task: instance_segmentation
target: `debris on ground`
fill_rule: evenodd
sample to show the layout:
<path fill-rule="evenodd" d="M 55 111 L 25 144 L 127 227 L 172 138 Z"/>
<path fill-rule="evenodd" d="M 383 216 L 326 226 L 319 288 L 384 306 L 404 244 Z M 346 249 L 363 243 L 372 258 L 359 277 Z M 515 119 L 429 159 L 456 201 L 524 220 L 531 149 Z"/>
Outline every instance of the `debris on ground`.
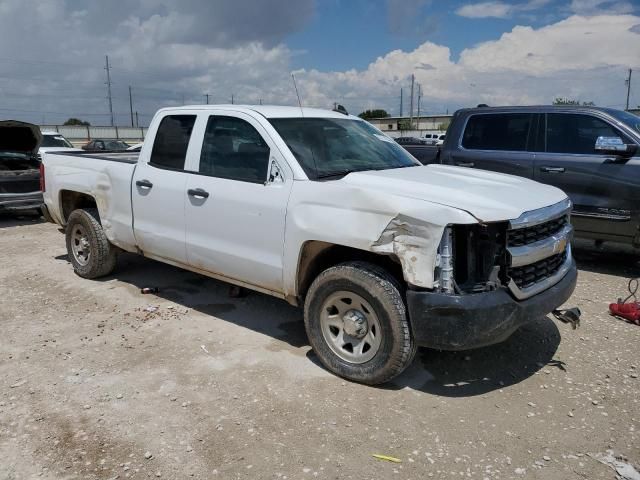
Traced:
<path fill-rule="evenodd" d="M 631 278 L 628 283 L 628 288 L 629 294 L 625 299 L 619 298 L 618 299 L 617 303 L 613 303 L 609 305 L 609 311 L 612 316 L 626 321 L 633 324 L 640 325 L 640 304 L 637 300 L 636 294 L 639 286 L 639 278 Z M 633 299 L 632 302 L 627 303 L 629 299 Z"/>
<path fill-rule="evenodd" d="M 141 289 L 141 293 L 144 294 L 150 294 L 157 293 L 159 292 L 159 288 L 157 287 L 145 287 Z"/>
<path fill-rule="evenodd" d="M 599 462 L 612 468 L 619 476 L 623 480 L 640 480 L 640 473 L 635 468 L 635 467 L 625 461 L 623 457 L 614 455 L 613 450 L 607 450 L 607 454 L 598 453 L 593 455 L 588 454 L 593 458 Z"/>
<path fill-rule="evenodd" d="M 401 460 L 395 457 L 379 454 L 372 454 L 373 457 L 378 459 L 395 463 L 401 463 Z"/>
<path fill-rule="evenodd" d="M 552 311 L 553 316 L 558 320 L 564 323 L 570 324 L 574 330 L 580 325 L 580 319 L 581 313 L 580 308 L 575 307 L 564 310 L 557 309 Z"/>

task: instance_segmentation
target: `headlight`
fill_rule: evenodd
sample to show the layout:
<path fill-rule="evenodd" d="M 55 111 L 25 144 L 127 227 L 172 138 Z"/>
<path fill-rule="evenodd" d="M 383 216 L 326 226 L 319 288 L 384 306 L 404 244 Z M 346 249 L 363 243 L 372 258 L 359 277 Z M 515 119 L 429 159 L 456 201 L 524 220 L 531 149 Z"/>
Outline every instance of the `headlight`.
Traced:
<path fill-rule="evenodd" d="M 435 285 L 441 292 L 453 294 L 455 292 L 454 287 L 454 262 L 453 239 L 453 232 L 451 227 L 446 227 L 444 231 L 443 236 L 438 249 L 438 253 L 436 259 L 436 269 L 434 273 Z"/>

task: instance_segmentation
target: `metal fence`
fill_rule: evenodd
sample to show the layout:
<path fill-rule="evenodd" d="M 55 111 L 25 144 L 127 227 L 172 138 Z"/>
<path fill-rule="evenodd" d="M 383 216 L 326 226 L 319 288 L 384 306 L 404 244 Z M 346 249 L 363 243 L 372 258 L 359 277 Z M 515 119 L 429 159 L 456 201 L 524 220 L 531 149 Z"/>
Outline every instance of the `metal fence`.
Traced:
<path fill-rule="evenodd" d="M 148 129 L 144 127 L 92 126 L 79 126 L 57 125 L 40 125 L 41 131 L 54 131 L 59 133 L 73 143 L 86 143 L 91 140 L 99 138 L 104 139 L 119 139 L 128 142 L 137 143 L 143 140 Z"/>

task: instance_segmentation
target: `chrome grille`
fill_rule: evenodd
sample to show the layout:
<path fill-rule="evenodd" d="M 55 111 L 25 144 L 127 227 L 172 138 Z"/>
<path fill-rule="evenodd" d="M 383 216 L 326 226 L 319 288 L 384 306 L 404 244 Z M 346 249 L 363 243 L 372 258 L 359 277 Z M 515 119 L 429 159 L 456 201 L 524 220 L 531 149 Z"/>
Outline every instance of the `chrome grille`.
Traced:
<path fill-rule="evenodd" d="M 514 247 L 526 245 L 542 240 L 555 234 L 560 231 L 563 227 L 569 223 L 568 216 L 564 214 L 564 216 L 533 226 L 508 231 L 508 245 Z"/>
<path fill-rule="evenodd" d="M 526 266 L 516 267 L 511 267 L 507 269 L 507 274 L 514 282 L 518 288 L 522 290 L 532 286 L 556 273 L 564 263 L 567 257 L 567 249 L 563 252 L 552 256 Z"/>
<path fill-rule="evenodd" d="M 570 223 L 569 215 L 571 208 L 571 202 L 567 199 L 556 204 L 544 208 L 523 213 L 519 218 L 510 221 L 510 225 L 507 233 L 507 261 L 505 273 L 511 293 L 518 299 L 523 300 L 539 293 L 557 283 L 571 267 L 572 263 L 570 243 L 573 229 Z"/>

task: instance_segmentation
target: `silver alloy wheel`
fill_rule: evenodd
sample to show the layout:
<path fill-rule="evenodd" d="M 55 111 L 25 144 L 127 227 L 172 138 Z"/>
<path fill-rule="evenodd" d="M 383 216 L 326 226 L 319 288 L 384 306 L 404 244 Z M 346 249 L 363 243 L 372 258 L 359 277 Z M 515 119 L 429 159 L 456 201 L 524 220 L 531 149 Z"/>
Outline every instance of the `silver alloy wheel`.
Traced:
<path fill-rule="evenodd" d="M 71 241 L 72 252 L 75 259 L 80 265 L 85 266 L 88 264 L 91 255 L 91 251 L 88 235 L 84 226 L 78 223 L 73 226 L 73 231 Z"/>
<path fill-rule="evenodd" d="M 332 294 L 324 301 L 321 311 L 320 324 L 322 333 L 325 341 L 332 351 L 340 358 L 351 363 L 362 364 L 372 359 L 380 348 L 382 333 L 377 316 L 369 303 L 359 295 L 349 291 L 339 291 Z"/>

